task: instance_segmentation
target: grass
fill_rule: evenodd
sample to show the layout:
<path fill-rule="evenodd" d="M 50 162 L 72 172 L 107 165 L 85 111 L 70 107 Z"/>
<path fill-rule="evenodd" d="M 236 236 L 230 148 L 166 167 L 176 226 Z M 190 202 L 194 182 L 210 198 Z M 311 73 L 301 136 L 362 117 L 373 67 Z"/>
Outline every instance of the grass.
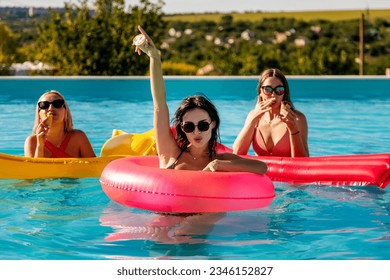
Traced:
<path fill-rule="evenodd" d="M 166 15 L 165 20 L 178 20 L 191 22 L 204 21 L 202 20 L 219 22 L 224 15 L 232 15 L 234 21 L 238 21 L 242 20 L 249 21 L 260 21 L 266 18 L 284 17 L 289 18 L 295 18 L 300 20 L 309 21 L 321 19 L 325 20 L 334 21 L 357 19 L 359 19 L 363 13 L 365 18 L 369 20 L 380 18 L 390 20 L 390 9 L 385 10 L 356 10 L 334 11 L 316 11 L 294 12 L 257 12 L 235 13 L 235 12 L 226 14 L 220 13 L 189 14 Z"/>

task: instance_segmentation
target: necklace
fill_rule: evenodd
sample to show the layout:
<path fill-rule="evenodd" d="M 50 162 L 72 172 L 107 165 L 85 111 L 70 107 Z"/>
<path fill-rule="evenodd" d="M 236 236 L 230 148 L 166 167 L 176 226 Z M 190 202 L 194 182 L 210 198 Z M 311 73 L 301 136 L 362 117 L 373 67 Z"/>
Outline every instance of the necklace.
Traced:
<path fill-rule="evenodd" d="M 189 152 L 190 156 L 194 159 L 192 160 L 198 160 L 196 159 L 198 158 L 193 155 L 192 154 L 189 150 Z"/>

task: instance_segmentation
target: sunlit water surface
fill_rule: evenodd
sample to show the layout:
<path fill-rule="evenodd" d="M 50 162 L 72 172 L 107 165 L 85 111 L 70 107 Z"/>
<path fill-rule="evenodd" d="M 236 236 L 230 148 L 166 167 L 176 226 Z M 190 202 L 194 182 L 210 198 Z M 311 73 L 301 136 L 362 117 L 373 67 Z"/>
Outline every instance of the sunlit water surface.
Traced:
<path fill-rule="evenodd" d="M 111 201 L 102 191 L 98 178 L 83 179 L 31 180 L 0 180 L 0 259 L 232 259 L 283 259 L 287 260 L 334 259 L 390 259 L 390 191 L 373 186 L 361 187 L 344 187 L 311 185 L 299 186 L 275 182 L 276 197 L 268 208 L 214 215 L 182 217 L 159 215 L 151 212 L 122 206 Z M 67 97 L 73 115 L 75 127 L 87 132 L 97 155 L 114 128 L 136 133 L 144 132 L 152 127 L 152 106 L 148 80 L 94 79 L 0 80 L 0 152 L 22 156 L 24 139 L 32 132 L 35 103 L 41 93 L 50 89 L 57 89 Z M 382 84 L 375 90 L 378 80 L 365 81 L 336 79 L 291 79 L 292 96 L 296 107 L 306 115 L 309 125 L 309 148 L 312 156 L 342 154 L 385 153 L 390 151 L 390 100 L 388 91 L 390 80 L 379 80 Z M 166 82 L 171 116 L 182 98 L 198 91 L 206 93 L 218 107 L 222 121 L 221 128 L 221 143 L 231 146 L 245 119 L 247 113 L 255 104 L 256 78 L 238 79 L 211 80 L 173 79 Z"/>

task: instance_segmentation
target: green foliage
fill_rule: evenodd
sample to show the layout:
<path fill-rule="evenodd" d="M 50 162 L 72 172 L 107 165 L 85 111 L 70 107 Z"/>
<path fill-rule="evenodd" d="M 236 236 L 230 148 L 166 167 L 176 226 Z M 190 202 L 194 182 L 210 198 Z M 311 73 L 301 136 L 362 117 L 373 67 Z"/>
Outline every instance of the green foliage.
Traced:
<path fill-rule="evenodd" d="M 9 68 L 12 63 L 14 60 L 16 55 L 14 51 L 16 47 L 16 40 L 15 36 L 11 30 L 0 20 L 0 39 L 1 37 L 0 44 L 0 75 L 8 75 L 9 73 Z"/>
<path fill-rule="evenodd" d="M 368 64 L 367 62 L 366 66 L 366 70 L 365 74 L 368 75 L 377 75 L 377 73 L 385 73 L 386 69 L 386 68 L 390 68 L 390 54 L 386 54 L 388 55 L 381 56 L 380 58 L 375 58 Z"/>
<path fill-rule="evenodd" d="M 8 29 L 2 33 L 0 45 L 4 42 L 17 42 L 5 56 L 3 49 L 0 58 L 3 66 L 17 61 L 38 60 L 56 67 L 59 75 L 143 75 L 148 73 L 148 57 L 135 55 L 132 40 L 137 33 L 137 25 L 142 25 L 154 41 L 157 47 L 161 47 L 164 71 L 165 75 L 194 75 L 198 69 L 209 69 L 204 75 L 257 75 L 265 69 L 272 67 L 279 68 L 288 75 L 359 75 L 359 65 L 356 61 L 359 56 L 359 21 L 361 14 L 365 13 L 364 56 L 365 75 L 383 75 L 390 66 L 390 18 L 387 10 L 377 11 L 370 10 L 364 11 L 321 12 L 293 13 L 271 13 L 251 12 L 239 14 L 203 14 L 166 16 L 161 12 L 163 1 L 153 4 L 146 0 L 141 0 L 139 5 L 125 8 L 124 0 L 95 0 L 93 12 L 87 6 L 87 0 L 81 0 L 80 5 L 66 4 L 64 9 L 53 10 L 51 15 L 33 19 L 38 25 L 37 37 L 30 27 L 23 26 L 23 21 L 12 20 L 13 33 Z"/>
<path fill-rule="evenodd" d="M 365 17 L 373 20 L 380 19 L 390 20 L 390 9 L 382 9 L 380 10 L 344 10 L 340 11 L 332 10 L 326 11 L 282 12 L 272 12 L 250 11 L 243 13 L 236 13 L 234 12 L 228 15 L 232 16 L 235 22 L 243 20 L 253 22 L 260 22 L 266 19 L 273 18 L 290 18 L 305 22 L 318 20 L 339 22 L 340 21 L 349 20 L 359 18 L 361 14 L 365 14 Z M 227 14 L 215 13 L 206 13 L 204 14 L 180 14 L 168 15 L 164 18 L 168 21 L 179 21 L 190 22 L 209 21 L 220 22 L 222 17 L 223 17 Z"/>
<path fill-rule="evenodd" d="M 124 0 L 95 0 L 95 12 L 91 13 L 87 5 L 87 0 L 83 0 L 79 6 L 72 4 L 65 4 L 65 14 L 54 12 L 48 21 L 39 26 L 39 38 L 37 46 L 36 59 L 51 64 L 57 68 L 60 75 L 135 75 L 144 74 L 147 68 L 147 61 L 134 55 L 134 48 L 132 44 L 133 37 L 138 34 L 137 26 L 141 25 L 158 43 L 162 37 L 164 28 L 164 21 L 162 20 L 161 5 L 153 4 L 146 0 L 140 0 L 140 6 L 133 6 L 129 12 L 125 12 Z"/>
<path fill-rule="evenodd" d="M 178 63 L 167 61 L 169 62 L 164 62 L 162 63 L 162 67 L 163 73 L 170 73 L 170 75 L 196 75 L 197 71 L 197 67 L 193 65 L 191 65 L 184 63 Z"/>
<path fill-rule="evenodd" d="M 200 22 L 169 21 L 169 27 L 175 29 L 177 34 L 182 35 L 174 37 L 167 35 L 165 39 L 169 46 L 163 56 L 164 60 L 183 62 L 200 67 L 210 63 L 224 75 L 257 75 L 267 68 L 278 68 L 289 75 L 359 75 L 359 64 L 355 62 L 359 55 L 359 19 L 335 22 L 323 20 L 303 21 L 292 18 L 267 18 L 261 21 L 252 23 L 248 21 L 235 22 L 231 16 L 224 16 L 219 23 L 212 25 L 210 21 Z M 378 58 L 388 54 L 390 42 L 390 23 L 385 20 L 377 20 L 373 22 L 367 21 L 365 31 L 365 51 L 367 74 L 383 75 L 385 68 L 390 66 L 385 59 L 382 64 Z M 186 29 L 192 29 L 191 35 L 183 34 Z M 303 41 L 304 45 L 297 45 L 297 40 Z M 369 67 L 370 63 L 376 62 L 376 66 Z"/>

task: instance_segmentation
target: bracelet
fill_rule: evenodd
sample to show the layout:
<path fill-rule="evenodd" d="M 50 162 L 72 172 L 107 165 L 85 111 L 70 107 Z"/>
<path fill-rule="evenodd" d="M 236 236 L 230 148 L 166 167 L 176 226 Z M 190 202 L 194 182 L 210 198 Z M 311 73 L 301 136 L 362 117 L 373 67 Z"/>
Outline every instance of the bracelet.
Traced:
<path fill-rule="evenodd" d="M 298 131 L 290 134 L 291 136 L 296 135 L 300 133 L 299 129 Z"/>

